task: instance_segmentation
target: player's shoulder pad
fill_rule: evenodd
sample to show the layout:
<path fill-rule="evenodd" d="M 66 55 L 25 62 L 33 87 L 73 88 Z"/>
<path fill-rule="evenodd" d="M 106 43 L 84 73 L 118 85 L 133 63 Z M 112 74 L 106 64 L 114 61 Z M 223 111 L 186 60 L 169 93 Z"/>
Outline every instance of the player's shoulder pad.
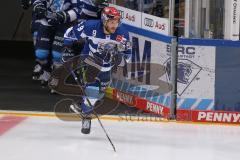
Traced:
<path fill-rule="evenodd" d="M 116 31 L 118 34 L 128 34 L 128 30 L 124 27 L 125 26 L 121 24 Z"/>
<path fill-rule="evenodd" d="M 85 22 L 85 28 L 92 30 L 93 29 L 99 28 L 100 24 L 101 24 L 101 20 L 88 20 L 86 21 Z"/>

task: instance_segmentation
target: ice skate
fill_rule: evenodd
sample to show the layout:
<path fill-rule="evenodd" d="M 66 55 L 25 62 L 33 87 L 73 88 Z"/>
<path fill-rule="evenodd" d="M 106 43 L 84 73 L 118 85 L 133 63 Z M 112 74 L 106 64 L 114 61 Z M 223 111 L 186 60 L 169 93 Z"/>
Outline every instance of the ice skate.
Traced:
<path fill-rule="evenodd" d="M 37 63 L 34 67 L 32 75 L 32 80 L 36 81 L 40 79 L 39 78 L 43 72 L 41 65 Z"/>
<path fill-rule="evenodd" d="M 90 117 L 86 117 L 82 119 L 82 127 L 81 132 L 84 134 L 89 134 L 91 130 L 91 118 Z"/>
<path fill-rule="evenodd" d="M 82 127 L 81 132 L 84 134 L 88 134 L 90 133 L 91 125 L 91 120 L 93 115 L 92 112 L 93 108 L 86 106 L 82 101 L 77 103 L 72 103 L 70 106 L 70 108 L 72 111 L 80 116 L 82 120 Z"/>
<path fill-rule="evenodd" d="M 41 82 L 41 87 L 46 88 L 44 87 L 48 86 L 48 81 L 50 77 L 50 72 L 43 70 L 41 75 L 40 73 L 39 79 Z"/>

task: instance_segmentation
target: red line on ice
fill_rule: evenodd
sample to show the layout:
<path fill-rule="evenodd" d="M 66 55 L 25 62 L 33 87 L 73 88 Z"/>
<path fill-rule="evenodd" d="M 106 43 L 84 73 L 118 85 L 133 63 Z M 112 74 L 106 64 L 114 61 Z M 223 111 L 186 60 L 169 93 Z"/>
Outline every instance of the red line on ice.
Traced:
<path fill-rule="evenodd" d="M 1 117 L 0 120 L 0 136 L 7 132 L 8 131 L 16 126 L 24 120 L 26 119 L 26 117 L 22 117 L 10 116 L 3 116 L 5 117 Z"/>

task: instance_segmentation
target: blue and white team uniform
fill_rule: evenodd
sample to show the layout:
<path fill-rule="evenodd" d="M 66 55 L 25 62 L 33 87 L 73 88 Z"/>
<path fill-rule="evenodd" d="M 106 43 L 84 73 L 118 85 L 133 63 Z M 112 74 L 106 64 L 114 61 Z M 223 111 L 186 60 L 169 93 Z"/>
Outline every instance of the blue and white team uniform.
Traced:
<path fill-rule="evenodd" d="M 76 53 L 79 55 L 69 59 L 69 57 L 62 56 L 63 64 L 62 66 L 53 71 L 52 76 L 49 81 L 49 87 L 59 93 L 66 94 L 73 94 L 77 93 L 80 99 L 81 100 L 73 100 L 69 106 L 71 110 L 80 115 L 82 122 L 82 128 L 81 133 L 86 134 L 90 133 L 92 115 L 96 115 L 93 108 L 97 106 L 97 102 L 102 100 L 104 96 L 106 87 L 111 83 L 111 70 L 116 71 L 117 67 L 126 67 L 126 65 L 131 56 L 131 44 L 129 40 L 129 33 L 120 23 L 121 16 L 118 10 L 114 7 L 104 7 L 101 12 L 101 19 L 81 21 L 67 30 L 64 35 L 64 47 L 66 50 L 66 54 L 69 48 L 71 49 L 74 45 L 78 46 L 79 45 L 84 47 Z M 77 85 L 69 85 L 66 80 L 70 78 L 70 75 L 75 81 Z M 95 0 L 98 4 L 102 2 L 102 0 Z M 77 87 L 77 90 L 74 88 Z"/>
<path fill-rule="evenodd" d="M 122 46 L 127 47 L 129 46 L 125 46 L 129 40 L 129 35 L 127 31 L 121 26 L 118 27 L 115 33 L 108 35 L 105 34 L 103 30 L 103 24 L 101 20 L 89 20 L 87 21 L 81 22 L 73 27 L 69 28 L 66 32 L 64 36 L 64 46 L 68 46 L 81 39 L 85 38 L 87 42 L 86 42 L 82 51 L 81 54 L 82 57 L 86 57 L 91 56 L 101 60 L 102 61 L 101 66 L 98 67 L 102 69 L 102 72 L 105 72 L 110 75 L 110 71 L 113 64 L 112 65 L 111 61 L 105 59 L 105 54 L 100 52 L 103 48 L 103 46 L 109 43 L 116 43 L 117 46 L 124 45 Z M 131 55 L 131 47 L 124 49 L 123 50 L 120 54 L 124 54 L 124 56 L 128 59 Z M 109 76 L 107 76 L 108 81 L 110 81 Z M 102 86 L 103 88 L 106 86 Z"/>
<path fill-rule="evenodd" d="M 90 20 L 95 19 L 101 19 L 101 13 L 103 9 L 109 5 L 109 0 L 79 0 L 80 6 L 81 4 L 81 9 L 79 17 L 77 21 L 78 21 L 79 24 L 82 21 Z M 66 57 L 66 56 L 70 58 L 78 54 L 81 49 L 83 48 L 83 44 L 78 43 L 77 45 L 74 45 L 75 47 L 72 46 L 71 48 L 65 47 L 64 51 L 63 49 L 62 52 L 63 56 Z"/>
<path fill-rule="evenodd" d="M 38 29 L 40 24 L 40 20 L 37 19 L 35 14 L 34 13 L 33 11 L 32 13 L 31 27 L 31 31 L 33 38 L 34 45 L 35 47 L 38 31 Z M 31 6 L 33 4 L 35 0 L 31 0 Z"/>
<path fill-rule="evenodd" d="M 57 66 L 61 64 L 61 54 L 63 43 L 63 36 L 67 28 L 73 24 L 80 15 L 81 8 L 81 4 L 79 0 L 35 0 L 33 4 L 33 11 L 36 17 L 40 22 L 40 27 L 39 25 L 36 44 L 36 49 L 35 53 L 37 65 L 35 67 L 33 74 L 41 74 L 38 78 L 44 82 L 46 82 L 50 76 L 49 72 L 51 71 L 50 66 Z"/>
<path fill-rule="evenodd" d="M 91 108 L 87 102 L 87 98 L 91 100 L 92 107 L 97 102 L 95 101 L 102 99 L 104 94 L 104 89 L 110 84 L 111 78 L 111 70 L 114 65 L 112 59 L 102 51 L 110 45 L 108 44 L 116 44 L 116 50 L 115 54 L 122 55 L 119 65 L 125 65 L 122 61 L 126 62 L 125 60 L 131 58 L 131 47 L 127 44 L 129 44 L 129 35 L 127 31 L 124 27 L 120 25 L 113 34 L 107 35 L 104 32 L 103 28 L 103 24 L 101 20 L 87 20 L 89 21 L 82 22 L 75 26 L 68 29 L 64 36 L 64 45 L 68 46 L 81 39 L 85 37 L 86 41 L 80 56 L 87 65 L 92 66 L 96 69 L 100 71 L 96 77 L 94 83 L 87 83 L 84 87 L 86 94 L 83 98 L 84 102 L 81 106 L 84 112 L 88 112 L 86 108 Z M 90 109 L 89 113 L 92 110 Z"/>
<path fill-rule="evenodd" d="M 81 12 L 80 15 L 80 19 L 88 19 L 86 20 L 95 19 L 100 19 L 101 17 L 101 11 L 104 7 L 108 6 L 108 0 L 100 0 L 98 1 L 102 1 L 98 4 L 95 3 L 96 0 L 80 0 L 80 2 L 82 6 Z"/>

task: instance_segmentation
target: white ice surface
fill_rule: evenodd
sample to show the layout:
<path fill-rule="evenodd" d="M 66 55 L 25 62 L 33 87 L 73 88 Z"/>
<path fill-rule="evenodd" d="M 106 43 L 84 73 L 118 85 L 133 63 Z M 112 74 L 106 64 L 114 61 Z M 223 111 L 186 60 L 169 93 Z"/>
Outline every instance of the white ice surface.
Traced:
<path fill-rule="evenodd" d="M 92 124 L 92 131 L 90 135 L 85 135 L 81 134 L 81 122 L 65 122 L 55 118 L 31 117 L 10 130 L 0 137 L 0 159 L 3 160 L 86 160 L 171 160 L 240 160 L 240 126 L 207 125 L 175 123 L 137 122 L 116 121 L 102 120 L 105 127 L 117 149 L 116 153 L 113 152 L 112 148 L 100 126 L 95 119 Z"/>

